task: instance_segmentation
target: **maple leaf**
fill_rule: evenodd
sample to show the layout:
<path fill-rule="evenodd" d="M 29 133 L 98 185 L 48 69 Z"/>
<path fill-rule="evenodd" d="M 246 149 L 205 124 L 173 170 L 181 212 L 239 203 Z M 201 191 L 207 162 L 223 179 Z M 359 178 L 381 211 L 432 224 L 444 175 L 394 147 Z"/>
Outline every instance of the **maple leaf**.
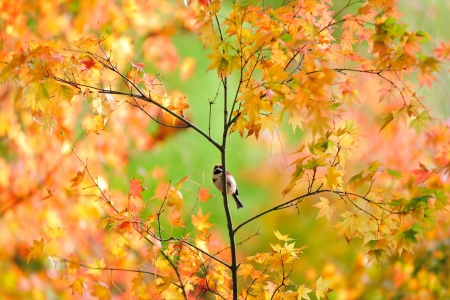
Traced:
<path fill-rule="evenodd" d="M 68 102 L 70 104 L 73 97 L 78 91 L 74 88 L 70 86 L 63 84 L 53 83 L 50 88 L 50 94 L 53 96 L 57 103 L 64 101 Z"/>
<path fill-rule="evenodd" d="M 278 240 L 287 242 L 293 240 L 295 239 L 289 238 L 287 237 L 290 235 L 282 235 L 278 230 L 274 230 L 274 233 Z"/>
<path fill-rule="evenodd" d="M 249 275 L 253 272 L 254 268 L 251 264 L 241 264 L 239 266 L 237 274 L 239 275 L 243 275 L 244 276 L 244 280 L 246 280 Z"/>
<path fill-rule="evenodd" d="M 79 39 L 72 42 L 76 47 L 85 49 L 89 48 L 93 46 L 97 46 L 103 39 L 99 41 L 97 38 L 93 37 L 83 37 Z"/>
<path fill-rule="evenodd" d="M 11 61 L 0 71 L 0 82 L 4 83 L 11 75 L 11 74 L 14 70 L 15 69 L 26 61 L 26 56 L 22 54 L 15 54 L 17 55 L 13 55 L 13 57 Z"/>
<path fill-rule="evenodd" d="M 323 296 L 323 298 L 328 299 L 327 294 L 328 293 L 333 290 L 328 287 L 331 281 L 329 280 L 323 281 L 321 276 L 316 282 L 316 291 L 315 293 L 318 300 L 320 300 Z"/>
<path fill-rule="evenodd" d="M 82 123 L 82 127 L 87 131 L 86 135 L 90 133 L 91 131 L 97 134 L 99 134 L 99 130 L 105 130 L 106 132 L 105 122 L 106 124 L 105 117 L 102 115 L 97 115 L 93 117 L 90 117 L 86 116 L 83 121 Z"/>
<path fill-rule="evenodd" d="M 158 290 L 161 292 L 167 290 L 172 283 L 174 279 L 174 274 L 171 272 L 168 277 L 161 278 L 161 281 L 157 283 Z"/>
<path fill-rule="evenodd" d="M 415 52 L 419 52 L 421 49 L 420 44 L 419 44 L 422 38 L 421 36 L 420 36 L 415 33 L 410 33 L 412 34 L 409 34 L 403 48 L 403 52 L 413 56 L 415 55 Z"/>
<path fill-rule="evenodd" d="M 201 188 L 199 189 L 198 198 L 199 200 L 206 203 L 208 202 L 208 199 L 212 198 L 212 196 L 209 192 L 209 188 Z"/>
<path fill-rule="evenodd" d="M 269 114 L 267 115 L 263 115 L 261 118 L 261 130 L 263 130 L 268 129 L 271 134 L 273 135 L 274 132 L 279 124 L 279 121 L 277 116 L 273 114 Z"/>
<path fill-rule="evenodd" d="M 79 277 L 73 281 L 72 285 L 68 286 L 72 288 L 72 295 L 74 295 L 76 293 L 82 296 L 82 290 L 84 286 L 84 279 L 83 277 Z"/>
<path fill-rule="evenodd" d="M 441 41 L 440 43 L 440 47 L 437 48 L 433 50 L 437 57 L 443 59 L 450 60 L 450 40 L 447 44 Z"/>
<path fill-rule="evenodd" d="M 377 91 L 379 94 L 380 92 L 379 103 L 386 101 L 387 104 L 389 104 L 393 101 L 395 101 L 399 95 L 398 89 L 397 89 L 393 86 L 388 87 L 390 88 L 384 88 Z"/>
<path fill-rule="evenodd" d="M 142 180 L 135 179 L 131 179 L 129 183 L 130 183 L 129 195 L 135 198 L 143 199 L 141 194 L 145 189 L 146 188 L 142 187 Z"/>
<path fill-rule="evenodd" d="M 431 82 L 437 80 L 435 76 L 431 73 L 439 71 L 440 67 L 440 63 L 436 58 L 422 55 L 420 52 L 419 55 L 420 61 L 418 65 L 420 69 L 420 72 L 418 76 L 420 85 L 421 88 L 425 83 L 430 89 L 431 87 Z"/>
<path fill-rule="evenodd" d="M 310 300 L 308 293 L 310 293 L 312 290 L 308 288 L 303 284 L 298 288 L 297 292 L 298 294 L 298 300 L 305 299 Z"/>
<path fill-rule="evenodd" d="M 380 133 L 394 118 L 394 116 L 392 112 L 387 115 L 383 117 L 383 122 L 379 131 Z"/>
<path fill-rule="evenodd" d="M 197 215 L 191 215 L 192 219 L 192 223 L 196 229 L 197 228 L 199 231 L 204 232 L 214 224 L 207 222 L 211 213 L 212 212 L 210 212 L 205 215 L 204 216 L 200 207 Z"/>
<path fill-rule="evenodd" d="M 327 216 L 327 220 L 329 221 L 331 217 L 332 213 L 337 209 L 333 206 L 332 206 L 328 199 L 323 197 L 319 197 L 321 200 L 322 201 L 312 206 L 319 208 L 320 210 L 316 218 L 317 219 L 325 215 Z"/>
<path fill-rule="evenodd" d="M 49 113 L 47 112 L 43 113 L 39 111 L 32 111 L 32 114 L 33 120 L 41 126 L 41 132 L 47 131 L 51 132 L 50 133 L 51 136 L 53 132 L 53 128 L 56 127 L 57 123 L 53 116 Z"/>
<path fill-rule="evenodd" d="M 208 21 L 203 23 L 199 30 L 199 34 L 202 41 L 204 48 L 203 46 L 204 50 L 207 47 L 212 47 L 213 45 L 217 45 L 218 41 L 218 37 L 214 29 L 212 22 L 209 19 Z"/>
<path fill-rule="evenodd" d="M 90 56 L 86 57 L 85 57 L 82 59 L 80 61 L 83 66 L 82 69 L 85 70 L 89 70 L 93 67 L 95 66 L 95 62 L 93 58 Z"/>
<path fill-rule="evenodd" d="M 43 238 L 41 238 L 40 241 L 34 240 L 33 241 L 33 246 L 27 250 L 29 250 L 29 253 L 26 258 L 27 258 L 27 265 L 31 259 L 35 259 L 41 255 L 42 254 L 45 243 Z"/>
<path fill-rule="evenodd" d="M 75 187 L 77 186 L 83 181 L 85 173 L 85 169 L 82 170 L 84 171 L 78 171 L 75 177 L 70 180 L 70 181 L 74 182 L 73 183 L 71 187 Z"/>
<path fill-rule="evenodd" d="M 404 250 L 413 253 L 412 248 L 412 244 L 416 244 L 418 243 L 417 236 L 421 234 L 421 232 L 425 229 L 418 223 L 414 223 L 410 228 L 404 231 L 400 232 L 397 233 L 394 238 L 394 244 L 396 249 L 399 253 L 400 256 Z"/>
<path fill-rule="evenodd" d="M 294 135 L 297 127 L 301 130 L 304 131 L 302 123 L 306 121 L 305 120 L 299 113 L 295 111 L 296 112 L 291 113 L 289 119 L 289 124 L 292 126 Z"/>
<path fill-rule="evenodd" d="M 343 181 L 342 180 L 342 175 L 343 171 L 339 171 L 334 167 L 329 167 L 325 175 L 324 181 L 324 185 L 333 191 L 337 188 L 342 188 Z"/>
<path fill-rule="evenodd" d="M 413 173 L 417 175 L 417 180 L 416 178 L 415 184 L 421 183 L 422 182 L 428 178 L 432 173 L 433 172 L 429 170 L 421 163 L 419 164 L 420 168 L 421 169 L 417 169 L 413 170 Z"/>
<path fill-rule="evenodd" d="M 48 83 L 40 83 L 34 82 L 29 85 L 26 89 L 24 96 L 25 102 L 23 107 L 29 107 L 33 110 L 37 110 L 45 112 L 47 106 L 50 102 L 50 96 L 48 90 Z"/>
<path fill-rule="evenodd" d="M 226 58 L 222 52 L 218 50 L 214 50 L 213 53 L 206 55 L 206 57 L 210 59 L 211 63 L 207 69 L 207 71 L 211 70 L 216 69 L 219 76 L 227 76 L 229 75 L 229 71 L 228 71 L 230 64 L 229 60 Z"/>
<path fill-rule="evenodd" d="M 100 275 L 102 270 L 103 269 L 107 266 L 106 265 L 103 258 L 100 260 L 99 260 L 96 258 L 94 258 L 94 262 L 89 264 L 88 263 L 89 271 L 88 269 L 87 273 L 96 276 Z"/>
<path fill-rule="evenodd" d="M 111 295 L 109 287 L 104 283 L 99 281 L 98 283 L 92 283 L 93 290 L 91 293 L 92 296 L 96 297 L 100 300 L 109 300 L 111 299 Z"/>
<path fill-rule="evenodd" d="M 357 231 L 363 231 L 366 220 L 366 219 L 363 215 L 359 215 L 356 213 L 354 213 L 347 211 L 341 214 L 341 215 L 344 219 L 342 226 L 342 230 L 344 233 L 346 239 L 349 243 Z"/>
<path fill-rule="evenodd" d="M 64 229 L 59 227 L 48 227 L 46 233 L 51 239 L 55 239 L 61 237 L 64 231 Z"/>
<path fill-rule="evenodd" d="M 143 281 L 143 275 L 141 272 L 137 272 L 139 273 L 131 280 L 132 284 L 132 288 L 131 289 L 134 294 L 139 295 L 139 291 L 143 286 L 145 289 L 145 284 Z"/>
<path fill-rule="evenodd" d="M 428 126 L 432 120 L 432 119 L 429 114 L 428 111 L 425 110 L 421 112 L 416 118 L 412 119 L 409 125 L 409 128 L 414 128 L 418 135 L 419 134 L 425 129 L 428 129 Z"/>

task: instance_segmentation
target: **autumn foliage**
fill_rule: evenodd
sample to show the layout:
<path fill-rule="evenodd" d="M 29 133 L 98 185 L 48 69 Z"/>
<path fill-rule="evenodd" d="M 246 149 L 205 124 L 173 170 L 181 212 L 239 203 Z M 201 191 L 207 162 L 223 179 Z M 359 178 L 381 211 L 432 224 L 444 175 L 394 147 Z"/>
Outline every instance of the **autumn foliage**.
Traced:
<path fill-rule="evenodd" d="M 412 31 L 402 20 L 396 1 L 379 0 L 359 1 L 306 0 L 277 2 L 200 0 L 184 1 L 16 1 L 0 1 L 1 14 L 0 31 L 0 235 L 0 290 L 6 299 L 376 299 L 446 299 L 449 295 L 448 204 L 450 164 L 450 132 L 448 120 L 434 116 L 432 98 L 426 106 L 421 90 L 434 88 L 440 71 L 448 69 L 450 41 L 435 41 L 425 30 Z M 231 170 L 238 182 L 245 207 L 237 212 L 232 198 L 213 189 L 209 176 L 216 162 Z M 338 256 L 339 263 L 310 252 L 303 234 L 319 239 L 321 251 Z M 191 43 L 200 45 L 196 58 L 181 54 Z M 234 141 L 241 143 L 244 157 L 238 161 Z M 183 92 L 183 86 L 196 88 L 195 98 Z M 183 163 L 165 153 L 177 149 Z M 205 82 L 190 79 L 206 71 Z M 345 261 L 345 252 L 353 252 L 353 262 Z M 339 239 L 329 240 L 330 231 Z M 269 154 L 262 160 L 259 150 Z"/>

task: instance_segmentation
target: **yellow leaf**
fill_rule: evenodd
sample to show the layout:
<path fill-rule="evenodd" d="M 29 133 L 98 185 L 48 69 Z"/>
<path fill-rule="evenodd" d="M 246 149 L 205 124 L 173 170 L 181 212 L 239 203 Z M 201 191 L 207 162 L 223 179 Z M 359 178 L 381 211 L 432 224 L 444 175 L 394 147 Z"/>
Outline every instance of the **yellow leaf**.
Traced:
<path fill-rule="evenodd" d="M 93 288 L 93 290 L 91 293 L 92 296 L 96 297 L 100 300 L 110 300 L 111 298 L 111 294 L 108 286 L 104 283 L 99 281 L 98 283 L 94 283 L 92 284 Z"/>
<path fill-rule="evenodd" d="M 349 212 L 347 211 L 340 215 L 344 218 L 343 225 L 343 229 L 348 229 L 348 233 L 350 234 L 349 238 L 353 237 L 357 230 L 361 231 L 359 232 L 364 232 L 365 225 L 367 220 L 363 215 L 359 215 L 356 213 Z"/>
<path fill-rule="evenodd" d="M 294 135 L 297 127 L 301 129 L 303 132 L 303 127 L 302 122 L 306 121 L 305 120 L 300 114 L 299 112 L 296 111 L 292 112 L 289 118 L 289 124 L 292 126 Z"/>
<path fill-rule="evenodd" d="M 250 264 L 240 264 L 238 270 L 238 275 L 243 275 L 244 279 L 245 281 L 250 274 L 251 274 L 254 269 L 252 265 Z"/>
<path fill-rule="evenodd" d="M 67 85 L 61 84 L 54 82 L 52 82 L 52 83 L 49 89 L 50 89 L 50 93 L 55 101 L 58 103 L 62 101 L 66 101 L 70 104 L 73 97 L 77 92 L 73 87 Z"/>
<path fill-rule="evenodd" d="M 279 122 L 278 117 L 274 114 L 267 114 L 269 115 L 265 115 L 261 116 L 261 130 L 268 129 L 271 134 L 275 133 L 274 132 L 274 131 L 279 124 Z"/>
<path fill-rule="evenodd" d="M 162 278 L 162 281 L 160 282 L 158 282 L 157 286 L 160 292 L 163 292 L 168 289 L 172 282 L 174 278 L 174 276 L 172 272 L 169 275 L 169 276 Z"/>
<path fill-rule="evenodd" d="M 91 131 L 97 134 L 99 134 L 99 130 L 106 130 L 105 124 L 105 120 L 103 115 L 97 115 L 93 117 L 85 117 L 83 121 L 82 126 L 87 132 L 88 135 Z"/>
<path fill-rule="evenodd" d="M 338 171 L 335 167 L 329 167 L 325 175 L 324 181 L 324 185 L 327 187 L 332 191 L 333 191 L 337 188 L 342 188 L 343 181 L 342 178 L 343 173 L 342 171 Z"/>
<path fill-rule="evenodd" d="M 328 199 L 323 197 L 319 197 L 319 198 L 322 201 L 312 206 L 319 208 L 320 210 L 316 218 L 317 219 L 325 215 L 327 216 L 327 220 L 329 221 L 334 210 L 335 212 L 336 208 L 330 204 L 329 200 Z"/>
<path fill-rule="evenodd" d="M 61 237 L 61 236 L 64 231 L 64 229 L 59 227 L 48 227 L 47 230 L 47 234 L 51 239 L 55 239 Z"/>
<path fill-rule="evenodd" d="M 206 55 L 211 61 L 211 63 L 208 68 L 207 71 L 215 69 L 217 70 L 218 75 L 228 76 L 229 75 L 229 71 L 228 71 L 230 63 L 227 58 L 226 58 L 222 52 L 217 49 L 213 51 L 213 53 Z"/>
<path fill-rule="evenodd" d="M 14 55 L 13 59 L 0 71 L 0 83 L 4 83 L 8 78 L 11 74 L 14 69 L 18 66 L 25 62 L 26 58 L 24 55 Z"/>
<path fill-rule="evenodd" d="M 50 102 L 49 94 L 46 83 L 39 83 L 35 82 L 30 84 L 26 90 L 24 97 L 25 100 L 24 107 L 29 107 L 33 110 L 38 111 L 38 110 L 44 112 L 46 107 Z"/>
<path fill-rule="evenodd" d="M 326 294 L 332 290 L 328 288 L 329 283 L 330 285 L 330 280 L 322 281 L 322 277 L 320 277 L 316 282 L 316 296 L 318 300 L 319 300 L 323 297 L 327 299 L 327 298 Z"/>
<path fill-rule="evenodd" d="M 290 235 L 282 235 L 279 231 L 275 230 L 274 229 L 274 233 L 278 240 L 283 241 L 287 241 L 285 242 L 290 241 L 295 239 L 289 238 L 287 237 Z"/>
<path fill-rule="evenodd" d="M 33 240 L 33 247 L 29 248 L 29 253 L 27 256 L 27 265 L 31 259 L 35 259 L 40 256 L 43 251 L 44 245 L 44 239 L 42 238 L 39 240 L 41 241 Z"/>
<path fill-rule="evenodd" d="M 304 299 L 310 300 L 310 297 L 308 295 L 312 290 L 304 286 L 306 285 L 302 284 L 298 289 L 297 291 L 298 295 L 297 299 L 299 300 Z"/>
<path fill-rule="evenodd" d="M 211 21 L 208 21 L 203 23 L 199 30 L 200 34 L 200 37 L 203 43 L 204 47 L 204 48 L 213 46 L 217 45 L 218 41 L 218 37 L 215 31 L 214 30 L 213 25 Z"/>
<path fill-rule="evenodd" d="M 72 287 L 72 295 L 74 295 L 76 293 L 82 296 L 82 291 L 84 283 L 84 279 L 83 277 L 79 277 L 74 281 L 70 287 Z"/>
<path fill-rule="evenodd" d="M 104 269 L 106 265 L 103 258 L 100 260 L 99 260 L 96 258 L 95 258 L 93 263 L 87 265 L 90 269 L 86 272 L 89 274 L 93 274 L 91 275 L 97 276 L 101 274 L 102 269 Z"/>

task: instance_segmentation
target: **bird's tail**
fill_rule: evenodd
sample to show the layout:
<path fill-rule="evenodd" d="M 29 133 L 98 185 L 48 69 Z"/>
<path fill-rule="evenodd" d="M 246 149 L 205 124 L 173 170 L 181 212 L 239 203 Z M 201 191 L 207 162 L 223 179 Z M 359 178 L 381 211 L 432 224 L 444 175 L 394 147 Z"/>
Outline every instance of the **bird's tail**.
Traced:
<path fill-rule="evenodd" d="M 244 206 L 238 197 L 234 192 L 232 195 L 236 203 L 238 209 L 243 208 Z"/>

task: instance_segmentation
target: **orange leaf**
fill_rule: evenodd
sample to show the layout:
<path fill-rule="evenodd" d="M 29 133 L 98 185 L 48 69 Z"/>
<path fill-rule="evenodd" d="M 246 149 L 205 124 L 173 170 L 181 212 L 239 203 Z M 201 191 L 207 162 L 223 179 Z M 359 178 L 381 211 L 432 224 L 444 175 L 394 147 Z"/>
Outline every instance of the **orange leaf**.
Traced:
<path fill-rule="evenodd" d="M 143 180 L 133 179 L 131 180 L 130 181 L 130 193 L 129 191 L 130 196 L 137 198 L 143 199 L 141 193 L 146 189 L 141 185 Z"/>
<path fill-rule="evenodd" d="M 434 49 L 433 52 L 435 52 L 437 57 L 440 58 L 450 60 L 450 42 L 448 43 L 440 42 L 440 45 L 441 47 Z"/>
<path fill-rule="evenodd" d="M 204 202 L 208 202 L 208 198 L 209 200 L 212 196 L 213 195 L 209 194 L 209 188 L 200 188 L 198 197 L 200 201 Z"/>
<path fill-rule="evenodd" d="M 85 169 L 83 169 L 83 172 L 79 171 L 75 177 L 70 180 L 73 182 L 73 183 L 71 187 L 75 187 L 77 186 L 83 181 L 85 173 Z"/>
<path fill-rule="evenodd" d="M 195 69 L 195 59 L 191 57 L 187 57 L 189 58 L 184 59 L 180 66 L 179 73 L 181 79 L 184 80 L 185 80 L 192 76 L 193 73 Z"/>
<path fill-rule="evenodd" d="M 209 219 L 210 213 L 208 213 L 205 215 L 204 216 L 200 207 L 198 214 L 195 216 L 196 215 L 192 215 L 192 224 L 200 231 L 205 231 L 212 226 L 213 226 L 213 224 L 206 221 Z"/>

